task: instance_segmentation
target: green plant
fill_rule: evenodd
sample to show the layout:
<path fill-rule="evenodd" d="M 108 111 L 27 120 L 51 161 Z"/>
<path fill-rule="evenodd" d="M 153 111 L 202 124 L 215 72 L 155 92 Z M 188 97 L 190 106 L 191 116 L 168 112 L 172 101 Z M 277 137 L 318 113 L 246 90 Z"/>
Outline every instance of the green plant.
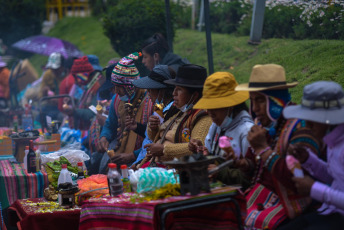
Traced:
<path fill-rule="evenodd" d="M 163 0 L 129 0 L 125 1 L 121 1 L 114 7 L 110 7 L 106 15 L 103 20 L 103 25 L 106 36 L 110 39 L 112 46 L 116 52 L 123 56 L 136 51 L 139 51 L 143 42 L 155 33 L 159 32 L 166 35 L 165 5 Z M 172 14 L 172 16 L 172 26 L 174 19 Z"/>
<path fill-rule="evenodd" d="M 212 31 L 222 33 L 232 33 L 236 31 L 239 26 L 239 23 L 244 15 L 245 15 L 249 12 L 251 8 L 251 4 L 247 3 L 243 0 L 225 1 L 218 0 L 211 3 L 210 6 L 210 16 Z"/>
<path fill-rule="evenodd" d="M 108 8 L 117 4 L 118 2 L 118 0 L 88 0 L 90 6 L 92 10 L 92 15 L 96 17 L 100 17 L 104 15 L 108 10 Z"/>
<path fill-rule="evenodd" d="M 43 18 L 44 20 L 45 6 L 45 0 L 34 0 L 36 1 L 28 0 L 2 0 L 0 6 L 0 37 L 7 46 L 19 40 L 32 35 L 40 34 L 41 33 Z"/>

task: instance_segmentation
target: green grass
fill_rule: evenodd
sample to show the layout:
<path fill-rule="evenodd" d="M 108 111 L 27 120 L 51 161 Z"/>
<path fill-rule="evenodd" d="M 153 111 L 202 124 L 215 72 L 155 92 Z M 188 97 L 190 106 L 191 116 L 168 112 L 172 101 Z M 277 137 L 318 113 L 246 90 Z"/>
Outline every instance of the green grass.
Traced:
<path fill-rule="evenodd" d="M 212 34 L 212 38 L 214 62 L 214 67 L 215 71 L 228 71 L 233 73 L 239 83 L 249 82 L 248 81 L 252 67 L 256 64 L 262 64 L 273 63 L 282 65 L 286 71 L 287 81 L 298 81 L 299 85 L 291 89 L 292 96 L 294 101 L 299 103 L 302 96 L 303 87 L 307 84 L 321 80 L 330 80 L 335 81 L 344 86 L 344 41 L 338 40 L 307 40 L 273 39 L 263 40 L 260 45 L 254 46 L 247 43 L 249 37 L 237 37 L 233 35 L 217 34 Z M 174 44 L 174 51 L 178 54 L 189 59 L 190 62 L 208 67 L 205 34 L 189 30 L 177 30 L 177 34 Z"/>
<path fill-rule="evenodd" d="M 344 41 L 336 40 L 307 40 L 273 39 L 263 40 L 260 45 L 254 46 L 247 43 L 250 37 L 239 37 L 232 35 L 212 33 L 212 37 L 214 64 L 215 71 L 228 71 L 233 73 L 239 83 L 243 83 L 248 81 L 252 67 L 256 64 L 262 64 L 273 63 L 283 65 L 286 71 L 287 81 L 298 81 L 299 85 L 291 90 L 294 102 L 300 102 L 303 87 L 309 83 L 320 80 L 332 80 L 337 82 L 344 86 Z M 118 54 L 112 50 L 109 39 L 103 33 L 101 22 L 91 17 L 89 18 L 65 18 L 57 23 L 48 35 L 53 36 L 67 40 L 78 46 L 80 50 L 87 54 L 96 54 L 100 59 L 100 65 L 105 66 L 110 59 L 114 57 L 118 57 Z M 176 30 L 176 36 L 174 42 L 174 52 L 179 55 L 186 58 L 192 63 L 208 67 L 207 56 L 205 32 L 201 32 L 183 29 Z M 38 68 L 46 63 L 47 57 L 35 55 L 30 59 L 36 68 Z"/>

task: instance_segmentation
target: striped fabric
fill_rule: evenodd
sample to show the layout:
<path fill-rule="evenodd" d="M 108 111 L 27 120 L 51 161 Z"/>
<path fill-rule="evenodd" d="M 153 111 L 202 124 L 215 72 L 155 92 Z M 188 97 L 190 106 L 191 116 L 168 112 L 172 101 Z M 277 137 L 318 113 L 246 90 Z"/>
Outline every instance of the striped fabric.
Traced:
<path fill-rule="evenodd" d="M 80 216 L 79 230 L 83 230 L 90 229 L 94 230 L 107 229 L 137 229 L 144 230 L 161 228 L 160 223 L 159 209 L 160 205 L 186 200 L 189 199 L 198 200 L 213 198 L 215 201 L 219 193 L 205 194 L 200 194 L 196 196 L 186 196 L 170 197 L 163 200 L 158 200 L 147 202 L 137 203 L 133 203 L 130 194 L 126 193 L 118 197 L 107 197 L 90 199 L 83 204 Z M 223 203 L 215 205 L 168 214 L 165 225 L 172 229 L 238 229 L 234 205 L 231 203 Z M 231 191 L 221 192 L 221 194 L 228 194 L 228 196 L 234 196 L 239 205 L 242 218 L 246 217 L 246 202 L 243 195 L 235 193 L 233 189 Z"/>
<path fill-rule="evenodd" d="M 286 212 L 279 198 L 276 194 L 269 190 L 264 186 L 258 183 L 249 191 L 246 197 L 247 199 L 247 216 L 245 222 L 246 228 L 251 230 L 260 229 L 275 229 L 281 222 L 287 218 Z"/>
<path fill-rule="evenodd" d="M 23 163 L 14 163 L 7 160 L 0 160 L 0 201 L 2 204 L 2 208 L 6 208 L 12 204 L 18 199 L 31 198 L 43 197 L 43 191 L 48 185 L 48 179 L 47 175 L 45 171 L 34 173 L 27 173 L 23 167 Z"/>

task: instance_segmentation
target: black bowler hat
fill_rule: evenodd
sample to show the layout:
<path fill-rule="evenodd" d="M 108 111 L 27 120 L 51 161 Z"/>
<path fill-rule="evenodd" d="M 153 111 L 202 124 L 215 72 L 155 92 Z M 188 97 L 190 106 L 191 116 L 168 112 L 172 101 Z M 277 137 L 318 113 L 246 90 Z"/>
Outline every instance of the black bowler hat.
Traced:
<path fill-rule="evenodd" d="M 203 88 L 204 83 L 207 77 L 207 70 L 203 67 L 198 65 L 190 64 L 186 64 L 179 67 L 177 74 L 175 79 L 168 80 L 164 81 L 165 83 L 173 85 L 186 87 L 195 88 Z"/>

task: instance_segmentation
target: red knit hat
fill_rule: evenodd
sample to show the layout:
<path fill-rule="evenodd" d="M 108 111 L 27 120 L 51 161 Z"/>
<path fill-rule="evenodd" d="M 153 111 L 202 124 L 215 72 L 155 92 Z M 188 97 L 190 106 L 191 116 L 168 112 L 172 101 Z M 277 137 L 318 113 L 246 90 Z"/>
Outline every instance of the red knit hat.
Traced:
<path fill-rule="evenodd" d="M 94 71 L 94 70 L 91 64 L 89 63 L 87 55 L 82 57 L 74 60 L 71 70 L 71 73 L 74 75 L 80 73 L 87 73 L 89 74 Z"/>

